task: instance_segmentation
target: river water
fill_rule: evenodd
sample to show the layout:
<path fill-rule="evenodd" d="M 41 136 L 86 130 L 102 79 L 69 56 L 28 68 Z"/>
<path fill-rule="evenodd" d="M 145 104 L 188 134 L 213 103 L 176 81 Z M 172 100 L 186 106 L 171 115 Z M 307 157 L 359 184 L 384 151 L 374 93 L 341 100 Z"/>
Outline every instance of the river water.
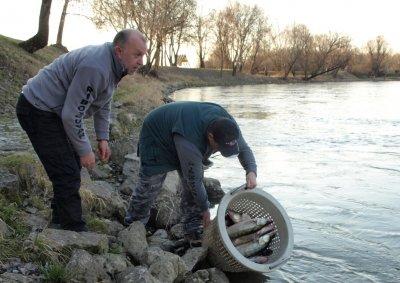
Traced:
<path fill-rule="evenodd" d="M 235 117 L 247 142 L 254 152 L 258 166 L 258 187 L 273 195 L 285 209 L 291 220 L 294 232 L 294 247 L 291 259 L 278 269 L 263 275 L 253 274 L 237 274 L 229 278 L 234 282 L 400 282 L 400 82 L 348 82 L 344 83 L 280 84 L 250 86 L 194 88 L 177 91 L 172 98 L 179 100 L 209 101 L 221 104 Z M 223 188 L 227 191 L 246 182 L 244 172 L 237 160 L 226 159 L 217 154 L 211 158 L 215 165 L 205 172 L 205 176 L 219 179 Z M 216 215 L 216 208 L 211 213 Z"/>

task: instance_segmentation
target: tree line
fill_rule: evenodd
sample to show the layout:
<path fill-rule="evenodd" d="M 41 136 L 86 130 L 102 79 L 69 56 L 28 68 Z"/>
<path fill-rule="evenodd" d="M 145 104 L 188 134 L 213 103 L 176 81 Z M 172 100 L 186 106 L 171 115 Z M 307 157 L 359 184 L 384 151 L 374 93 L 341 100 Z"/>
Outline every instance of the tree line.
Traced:
<path fill-rule="evenodd" d="M 143 71 L 145 73 L 160 66 L 177 66 L 183 46 L 195 48 L 200 68 L 216 68 L 220 70 L 231 69 L 233 77 L 239 72 L 268 75 L 276 73 L 283 78 L 296 77 L 308 80 L 327 73 L 337 74 L 338 70 L 347 70 L 353 73 L 377 77 L 400 73 L 400 54 L 393 54 L 387 41 L 381 36 L 369 40 L 364 48 L 360 49 L 353 46 L 349 37 L 333 32 L 325 34 L 311 34 L 306 25 L 296 24 L 288 26 L 282 31 L 275 31 L 269 22 L 263 10 L 256 5 L 249 5 L 238 2 L 229 3 L 223 10 L 212 10 L 206 16 L 196 13 L 197 0 L 62 0 L 64 4 L 59 26 L 56 45 L 62 46 L 62 35 L 69 3 L 74 2 L 81 5 L 90 3 L 93 12 L 89 17 L 99 29 L 113 29 L 117 31 L 127 28 L 139 29 L 146 37 L 148 41 L 147 61 Z M 48 24 L 52 0 L 42 0 L 38 31 L 36 35 L 26 41 L 21 42 L 20 46 L 29 52 L 33 52 L 47 45 L 49 29 Z"/>

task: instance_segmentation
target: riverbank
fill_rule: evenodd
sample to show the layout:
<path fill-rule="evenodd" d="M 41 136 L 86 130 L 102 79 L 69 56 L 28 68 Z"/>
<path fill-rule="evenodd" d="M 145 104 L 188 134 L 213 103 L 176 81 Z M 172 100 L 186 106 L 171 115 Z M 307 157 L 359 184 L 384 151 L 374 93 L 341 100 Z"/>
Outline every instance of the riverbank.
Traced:
<path fill-rule="evenodd" d="M 173 67 L 160 67 L 149 76 L 143 76 L 139 74 L 132 76 L 127 76 L 121 81 L 120 86 L 116 92 L 114 100 L 117 104 L 128 106 L 129 110 L 137 115 L 142 116 L 153 108 L 159 106 L 163 101 L 168 100 L 168 96 L 176 90 L 191 87 L 220 86 L 229 86 L 255 84 L 286 83 L 304 82 L 299 78 L 290 78 L 287 80 L 283 80 L 277 76 L 251 75 L 243 73 L 238 73 L 233 77 L 230 70 L 206 69 L 183 68 Z M 66 51 L 55 46 L 49 46 L 31 54 L 25 51 L 18 46 L 19 40 L 0 35 L 0 115 L 13 116 L 16 102 L 21 88 L 29 78 L 33 76 L 43 67 L 65 52 Z M 320 77 L 313 81 L 351 81 L 358 80 L 358 78 L 346 72 L 341 71 L 335 78 L 329 75 Z"/>

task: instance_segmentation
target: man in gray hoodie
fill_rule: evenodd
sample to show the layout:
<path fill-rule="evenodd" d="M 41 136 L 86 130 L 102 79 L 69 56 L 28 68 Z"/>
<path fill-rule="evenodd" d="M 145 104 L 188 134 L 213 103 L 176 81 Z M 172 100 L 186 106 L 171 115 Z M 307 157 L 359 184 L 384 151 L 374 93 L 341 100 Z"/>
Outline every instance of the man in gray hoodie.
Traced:
<path fill-rule="evenodd" d="M 96 153 L 102 161 L 108 160 L 111 153 L 108 145 L 110 113 L 113 94 L 119 82 L 125 75 L 134 73 L 143 63 L 143 58 L 147 51 L 146 40 L 141 32 L 131 29 L 126 29 L 117 33 L 112 43 L 95 46 L 87 46 L 64 54 L 42 69 L 24 85 L 16 107 L 16 112 L 20 125 L 26 132 L 52 183 L 54 195 L 51 207 L 53 208 L 52 226 L 58 226 L 63 229 L 77 231 L 87 231 L 86 223 L 82 218 L 82 209 L 79 191 L 81 179 L 80 174 L 81 166 L 92 170 L 95 165 L 95 155 L 84 127 L 84 119 L 93 115 L 94 127 L 98 144 Z"/>

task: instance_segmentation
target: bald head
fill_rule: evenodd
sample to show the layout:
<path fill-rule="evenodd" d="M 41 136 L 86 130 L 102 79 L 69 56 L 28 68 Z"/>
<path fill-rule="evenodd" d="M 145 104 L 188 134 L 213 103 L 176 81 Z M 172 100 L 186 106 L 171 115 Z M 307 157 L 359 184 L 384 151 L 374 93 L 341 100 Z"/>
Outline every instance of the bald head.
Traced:
<path fill-rule="evenodd" d="M 116 45 L 123 46 L 128 42 L 130 38 L 133 38 L 141 40 L 142 42 L 146 44 L 148 42 L 147 41 L 143 34 L 137 30 L 133 29 L 126 29 L 119 31 L 114 38 L 113 42 L 113 46 L 118 46 Z"/>
<path fill-rule="evenodd" d="M 120 61 L 124 68 L 124 72 L 127 74 L 133 74 L 139 67 L 143 65 L 143 58 L 146 54 L 147 50 L 146 42 L 147 43 L 146 39 L 142 33 L 134 29 L 125 29 L 118 32 L 113 41 L 113 48 L 116 55 Z"/>

